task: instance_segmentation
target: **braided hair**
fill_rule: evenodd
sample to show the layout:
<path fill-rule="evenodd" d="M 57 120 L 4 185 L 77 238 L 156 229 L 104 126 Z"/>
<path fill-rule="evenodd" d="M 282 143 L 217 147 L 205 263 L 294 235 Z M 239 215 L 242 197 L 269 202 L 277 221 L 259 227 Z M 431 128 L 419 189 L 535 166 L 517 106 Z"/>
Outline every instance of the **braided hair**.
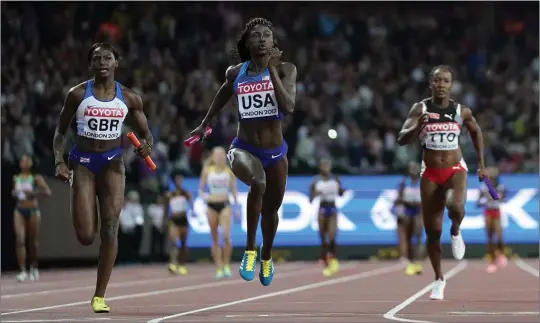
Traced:
<path fill-rule="evenodd" d="M 117 62 L 121 58 L 119 53 L 117 49 L 112 45 L 108 43 L 102 42 L 98 43 L 96 43 L 92 45 L 88 52 L 87 58 L 89 63 L 91 62 L 93 52 L 98 48 L 100 48 L 111 51 L 114 57 Z"/>
<path fill-rule="evenodd" d="M 241 33 L 239 38 L 237 42 L 236 51 L 236 55 L 240 62 L 245 62 L 251 59 L 251 56 L 249 50 L 246 45 L 248 33 L 257 25 L 262 25 L 268 27 L 273 33 L 273 24 L 268 20 L 264 18 L 257 17 L 252 19 L 246 23 L 244 30 Z M 278 43 L 274 36 L 274 47 Z"/>

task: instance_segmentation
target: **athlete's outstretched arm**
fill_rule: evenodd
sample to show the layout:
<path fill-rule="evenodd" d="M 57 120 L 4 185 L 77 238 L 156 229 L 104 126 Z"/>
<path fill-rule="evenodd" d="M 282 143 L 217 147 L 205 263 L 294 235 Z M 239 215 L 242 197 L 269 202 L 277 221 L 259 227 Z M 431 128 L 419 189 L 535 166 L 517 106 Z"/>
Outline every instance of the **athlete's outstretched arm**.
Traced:
<path fill-rule="evenodd" d="M 207 167 L 203 167 L 202 171 L 201 172 L 199 183 L 199 191 L 198 193 L 200 198 L 203 198 L 204 194 L 204 188 L 206 184 L 207 179 L 208 169 Z"/>
<path fill-rule="evenodd" d="M 185 192 L 186 198 L 187 199 L 192 211 L 194 212 L 195 208 L 194 207 L 194 203 L 192 195 L 189 191 L 186 190 Z"/>
<path fill-rule="evenodd" d="M 43 177 L 44 176 L 38 175 L 35 176 L 35 181 L 37 188 L 38 189 L 32 192 L 31 191 L 32 196 L 51 196 L 52 192 L 50 188 Z"/>
<path fill-rule="evenodd" d="M 461 114 L 463 119 L 463 123 L 468 130 L 470 134 L 476 154 L 479 172 L 479 177 L 490 177 L 486 169 L 485 170 L 484 157 L 484 148 L 483 135 L 481 130 L 476 120 L 472 114 L 471 110 L 467 106 L 462 106 L 461 109 L 462 109 Z"/>
<path fill-rule="evenodd" d="M 53 142 L 53 149 L 55 161 L 55 165 L 58 165 L 64 162 L 65 138 L 66 132 L 73 117 L 82 98 L 79 93 L 78 87 L 74 87 L 69 90 L 65 98 L 63 107 L 60 113 L 59 120 L 57 127 L 56 126 Z"/>
<path fill-rule="evenodd" d="M 165 230 L 167 229 L 168 223 L 169 209 L 169 205 L 170 197 L 169 192 L 165 192 L 163 195 L 163 216 L 162 229 Z"/>
<path fill-rule="evenodd" d="M 154 143 L 152 134 L 149 128 L 147 119 L 144 113 L 143 106 L 143 102 L 141 96 L 131 90 L 127 88 L 123 88 L 123 93 L 125 98 L 127 99 L 129 111 L 135 122 L 135 125 L 139 134 L 143 137 L 143 142 L 137 150 L 137 152 L 141 157 L 145 157 L 149 155 Z"/>
<path fill-rule="evenodd" d="M 201 123 L 204 126 L 202 130 L 204 132 L 206 127 L 218 113 L 227 103 L 233 94 L 233 83 L 239 72 L 238 65 L 236 66 L 230 66 L 226 71 L 225 76 L 225 80 L 217 92 L 214 98 L 206 115 Z"/>
<path fill-rule="evenodd" d="M 314 198 L 318 195 L 315 189 L 316 181 L 315 177 L 312 181 L 311 185 L 310 183 L 309 192 L 310 192 L 309 197 L 310 202 L 312 202 Z"/>
<path fill-rule="evenodd" d="M 283 77 L 279 77 L 279 71 L 278 66 L 269 65 L 269 71 L 279 109 L 283 114 L 292 114 L 295 108 L 296 86 L 297 70 L 296 66 L 289 62 L 283 62 L 281 66 L 283 73 Z"/>
<path fill-rule="evenodd" d="M 427 113 L 422 113 L 422 105 L 416 102 L 411 108 L 409 112 L 408 116 L 401 130 L 398 135 L 398 144 L 402 146 L 412 143 L 414 139 L 418 136 L 422 128 L 423 123 L 427 121 Z"/>
<path fill-rule="evenodd" d="M 233 198 L 235 205 L 238 205 L 237 190 L 236 181 L 236 177 L 234 176 L 230 176 L 230 182 L 231 192 L 233 196 Z"/>
<path fill-rule="evenodd" d="M 478 198 L 476 202 L 476 206 L 480 208 L 481 207 L 485 204 L 487 197 L 486 190 L 482 188 L 480 188 L 479 191 Z"/>
<path fill-rule="evenodd" d="M 396 201 L 395 199 L 395 204 L 401 204 L 403 203 L 403 199 L 405 186 L 405 182 L 403 179 L 400 183 L 398 191 L 398 195 Z"/>

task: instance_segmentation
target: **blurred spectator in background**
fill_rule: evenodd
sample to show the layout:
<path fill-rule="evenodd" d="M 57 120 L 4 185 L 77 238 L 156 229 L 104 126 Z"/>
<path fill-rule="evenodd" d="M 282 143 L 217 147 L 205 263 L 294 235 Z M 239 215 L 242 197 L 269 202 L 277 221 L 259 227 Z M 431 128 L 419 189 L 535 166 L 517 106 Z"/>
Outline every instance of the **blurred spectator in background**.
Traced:
<path fill-rule="evenodd" d="M 397 146 L 395 136 L 413 103 L 427 96 L 428 70 L 436 64 L 451 65 L 457 73 L 452 96 L 472 109 L 486 135 L 485 160 L 505 172 L 538 172 L 538 2 L 511 2 L 429 3 L 407 4 L 347 3 L 347 9 L 340 3 L 277 3 L 269 19 L 275 22 L 275 31 L 286 60 L 294 62 L 298 67 L 297 102 L 295 114 L 286 121 L 285 138 L 289 144 L 290 174 L 313 173 L 318 159 L 331 155 L 338 173 L 401 173 L 410 160 L 419 160 L 420 148 Z M 236 130 L 236 111 L 232 99 L 216 121 L 214 132 L 206 144 L 187 149 L 181 143 L 205 114 L 224 76 L 222 71 L 232 63 L 229 54 L 245 20 L 261 14 L 258 4 L 245 2 L 151 3 L 82 2 L 78 3 L 30 3 L 2 2 L 2 162 L 13 164 L 23 154 L 32 155 L 41 174 L 53 173 L 54 167 L 50 149 L 57 116 L 69 87 L 88 79 L 86 53 L 91 44 L 98 40 L 107 40 L 120 48 L 123 56 L 118 73 L 119 81 L 141 94 L 156 143 L 153 156 L 158 164 L 158 173 L 150 173 L 142 161 L 130 159 L 132 146 L 126 145 L 127 184 L 156 195 L 166 183 L 168 174 L 177 170 L 189 175 L 198 175 L 203 157 L 212 146 L 228 146 Z M 473 172 L 476 164 L 473 147 L 468 135 L 461 136 L 464 157 Z M 330 128 L 338 133 L 333 139 L 328 136 Z"/>
<path fill-rule="evenodd" d="M 163 198 L 160 194 L 156 203 L 152 203 L 148 205 L 147 212 L 152 224 L 151 229 L 151 238 L 150 255 L 150 259 L 154 261 L 165 259 L 165 245 L 166 237 L 165 233 L 166 228 L 165 207 L 163 203 Z"/>
<path fill-rule="evenodd" d="M 120 217 L 120 224 L 118 237 L 119 245 L 119 256 L 118 254 L 119 261 L 126 262 L 124 261 L 132 262 L 140 260 L 140 248 L 142 240 L 142 236 L 144 221 L 144 211 L 140 201 L 140 194 L 136 191 L 132 190 L 127 193 Z"/>

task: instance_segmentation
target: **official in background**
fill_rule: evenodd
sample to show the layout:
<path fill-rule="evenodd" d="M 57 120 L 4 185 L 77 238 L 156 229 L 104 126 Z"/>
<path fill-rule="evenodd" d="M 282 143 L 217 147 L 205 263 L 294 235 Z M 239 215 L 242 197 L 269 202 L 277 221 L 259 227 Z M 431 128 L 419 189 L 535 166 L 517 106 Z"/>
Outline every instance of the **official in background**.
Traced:
<path fill-rule="evenodd" d="M 140 197 L 138 192 L 132 190 L 127 193 L 125 202 L 121 212 L 120 219 L 119 242 L 120 260 L 124 262 L 136 262 L 140 261 L 140 249 L 142 238 L 144 219 L 144 211 L 142 206 L 140 203 Z"/>

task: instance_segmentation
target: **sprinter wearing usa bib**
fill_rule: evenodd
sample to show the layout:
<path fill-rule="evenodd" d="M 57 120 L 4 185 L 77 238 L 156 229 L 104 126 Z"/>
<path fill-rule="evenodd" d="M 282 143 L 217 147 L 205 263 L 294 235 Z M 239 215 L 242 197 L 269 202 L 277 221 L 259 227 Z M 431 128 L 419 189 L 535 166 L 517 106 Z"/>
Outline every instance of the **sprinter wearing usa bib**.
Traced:
<path fill-rule="evenodd" d="M 84 245 L 92 244 L 97 227 L 97 207 L 101 218 L 100 240 L 101 240 L 96 288 L 91 303 L 93 311 L 97 313 L 109 312 L 110 308 L 106 304 L 104 298 L 106 287 L 114 265 L 117 253 L 117 241 L 118 219 L 122 208 L 125 184 L 125 174 L 121 146 L 122 127 L 128 113 L 132 116 L 136 128 L 143 139 L 142 144 L 136 151 L 139 156 L 144 157 L 150 154 L 153 141 L 143 110 L 142 100 L 140 95 L 114 81 L 114 72 L 119 62 L 119 54 L 113 46 L 105 43 L 97 43 L 92 46 L 88 54 L 89 67 L 94 75 L 93 79 L 80 84 L 70 89 L 66 96 L 54 137 L 53 148 L 55 157 L 56 177 L 65 181 L 69 181 L 72 188 L 72 197 L 71 206 L 76 234 L 80 243 Z M 74 116 L 76 124 L 76 144 L 69 153 L 68 164 L 64 161 L 65 135 Z M 99 204 L 95 203 L 98 196 Z"/>
<path fill-rule="evenodd" d="M 249 281 L 254 279 L 257 258 L 256 235 L 260 214 L 262 218 L 261 223 L 263 242 L 261 249 L 261 266 L 259 274 L 260 283 L 266 286 L 270 284 L 273 277 L 272 248 L 279 221 L 277 213 L 281 205 L 285 191 L 288 171 L 287 144 L 283 138 L 281 123 L 284 115 L 293 113 L 295 105 L 296 83 L 296 68 L 294 64 L 280 61 L 282 52 L 277 48 L 271 22 L 262 18 L 255 18 L 247 23 L 237 44 L 238 53 L 241 63 L 227 69 L 225 82 L 219 90 L 203 122 L 192 134 L 204 135 L 206 127 L 234 94 L 237 101 L 239 123 L 238 132 L 227 154 L 229 165 L 237 178 L 250 187 L 247 199 L 247 228 L 246 247 L 239 271 L 242 278 Z"/>
<path fill-rule="evenodd" d="M 445 66 L 437 66 L 430 72 L 429 83 L 432 97 L 414 104 L 397 138 L 400 145 L 411 144 L 419 137 L 423 147 L 423 157 L 420 188 L 423 219 L 427 238 L 427 249 L 435 274 L 435 280 L 430 298 L 436 300 L 444 299 L 444 289 L 446 284 L 441 269 L 441 248 L 440 239 L 442 231 L 442 218 L 445 206 L 447 206 L 452 225 L 450 230 L 453 256 L 458 260 L 463 258 L 465 254 L 465 245 L 459 229 L 464 216 L 464 207 L 467 190 L 467 168 L 463 160 L 459 142 L 462 124 L 468 129 L 475 148 L 478 165 L 478 175 L 479 179 L 487 177 L 488 173 L 484 164 L 482 132 L 470 109 L 450 99 L 453 75 L 449 67 Z M 447 189 L 452 189 L 453 195 L 448 204 L 446 204 L 446 193 Z"/>

